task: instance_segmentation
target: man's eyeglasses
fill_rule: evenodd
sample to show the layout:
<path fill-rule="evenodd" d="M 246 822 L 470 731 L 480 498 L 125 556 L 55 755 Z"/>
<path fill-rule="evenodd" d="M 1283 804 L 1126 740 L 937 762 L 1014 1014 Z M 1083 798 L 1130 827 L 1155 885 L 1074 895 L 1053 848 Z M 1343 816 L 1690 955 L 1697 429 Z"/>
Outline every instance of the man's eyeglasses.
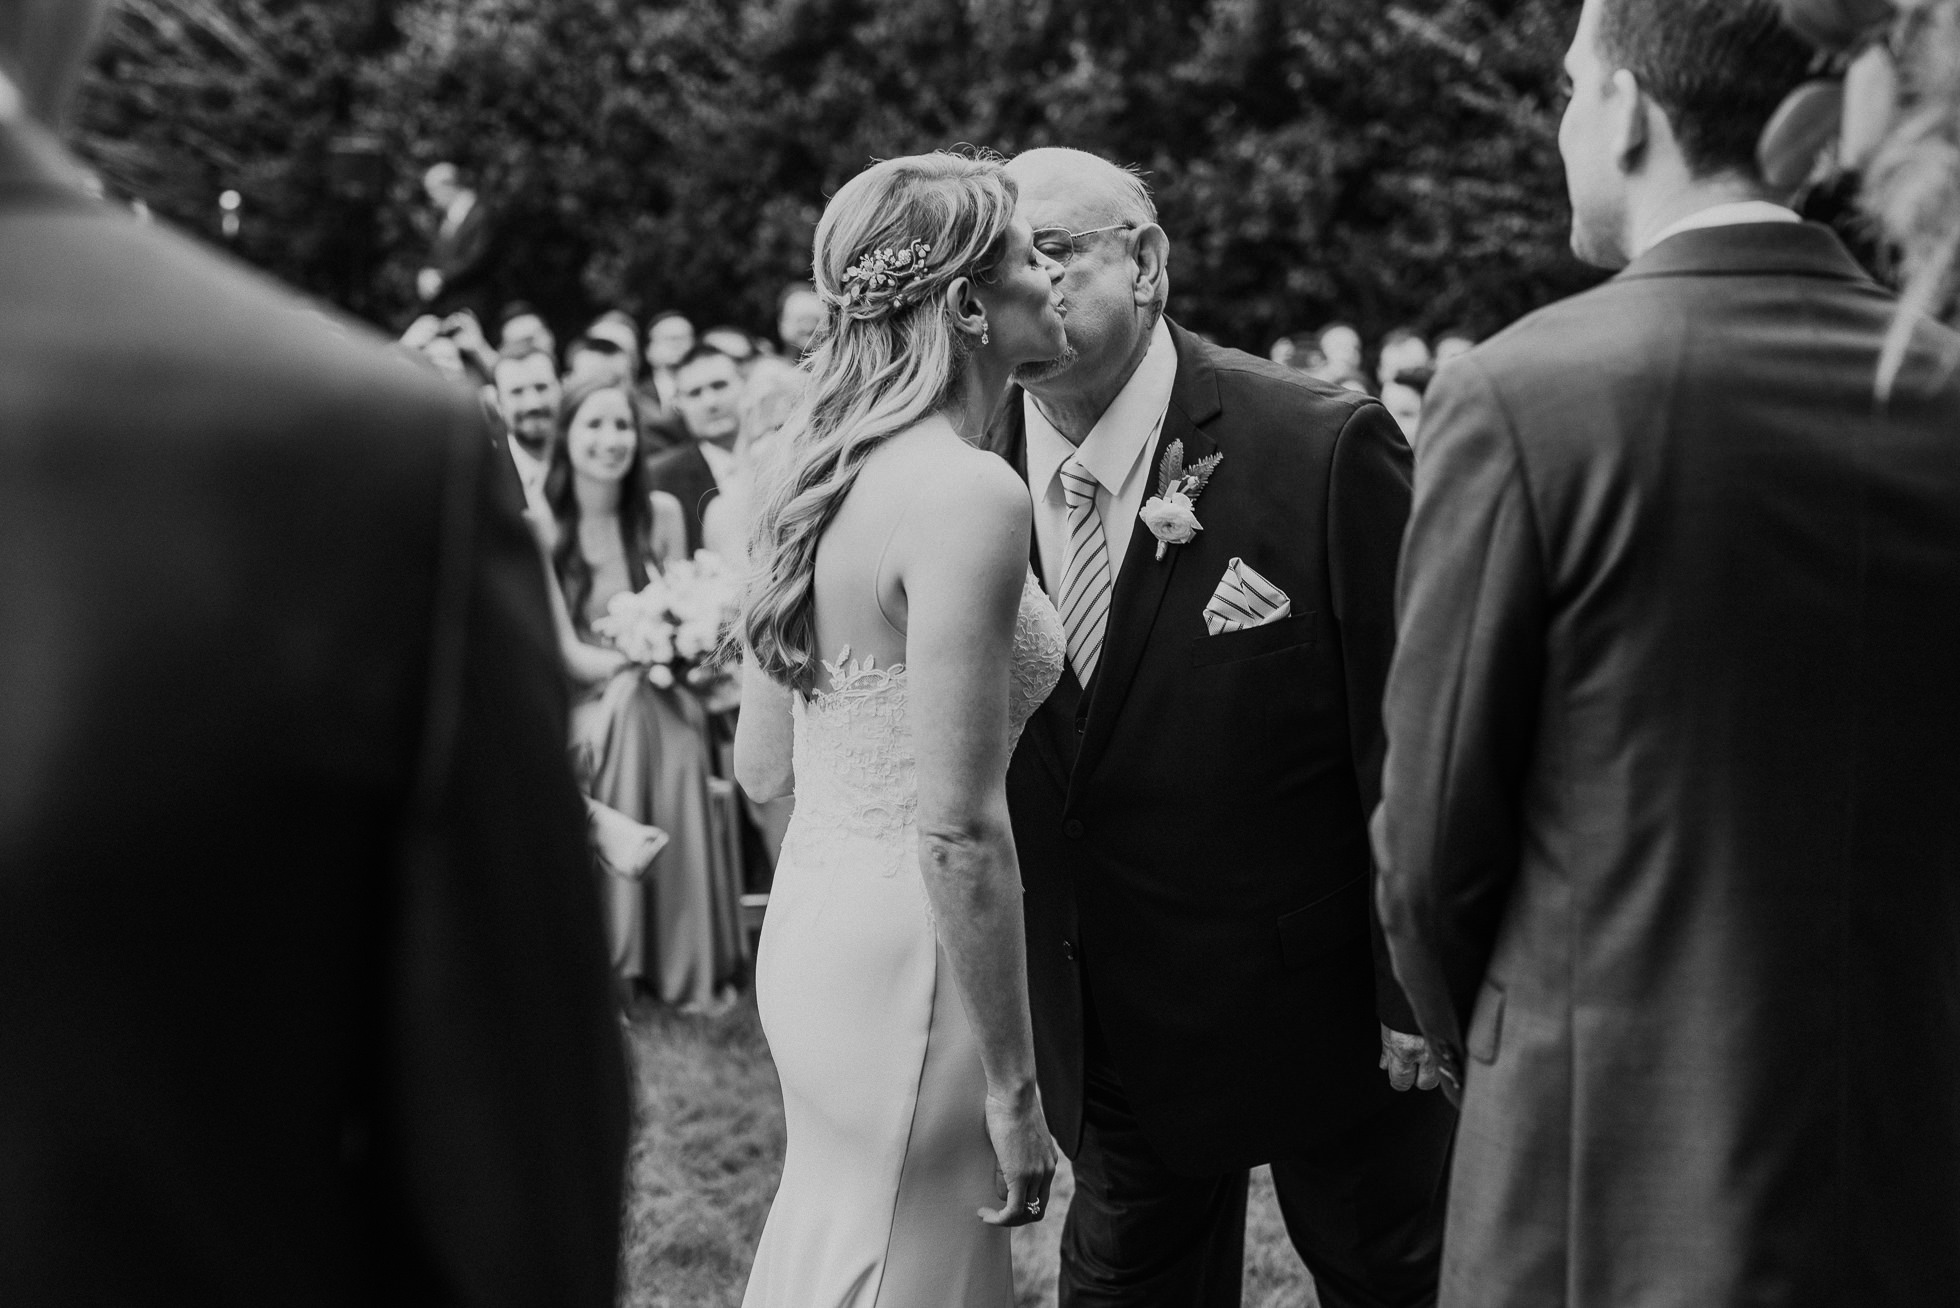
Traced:
<path fill-rule="evenodd" d="M 1033 233 L 1033 247 L 1048 258 L 1066 267 L 1081 250 L 1080 242 L 1084 238 L 1112 231 L 1133 229 L 1134 223 L 1121 223 L 1074 233 L 1061 227 L 1039 229 Z"/>

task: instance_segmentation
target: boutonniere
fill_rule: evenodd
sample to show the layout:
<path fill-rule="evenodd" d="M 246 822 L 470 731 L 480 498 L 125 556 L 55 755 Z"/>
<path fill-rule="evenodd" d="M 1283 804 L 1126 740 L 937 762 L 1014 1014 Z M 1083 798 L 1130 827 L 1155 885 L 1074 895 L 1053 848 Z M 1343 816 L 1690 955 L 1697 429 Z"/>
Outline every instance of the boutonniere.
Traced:
<path fill-rule="evenodd" d="M 1222 453 L 1215 452 L 1187 469 L 1183 463 L 1184 450 L 1181 439 L 1174 439 L 1167 449 L 1160 465 L 1160 482 L 1157 495 L 1146 502 L 1139 515 L 1157 541 L 1155 560 L 1163 560 L 1170 545 L 1188 543 L 1202 527 L 1195 513 L 1195 504 L 1222 460 Z"/>

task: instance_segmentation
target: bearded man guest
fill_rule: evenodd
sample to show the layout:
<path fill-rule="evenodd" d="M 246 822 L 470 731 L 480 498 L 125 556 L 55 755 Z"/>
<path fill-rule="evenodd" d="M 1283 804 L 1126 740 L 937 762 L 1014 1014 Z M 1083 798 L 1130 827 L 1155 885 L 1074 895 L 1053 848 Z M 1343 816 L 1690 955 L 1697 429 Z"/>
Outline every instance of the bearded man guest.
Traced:
<path fill-rule="evenodd" d="M 0 1302 L 14 1308 L 77 1304 L 612 1305 L 629 1105 L 584 815 L 566 762 L 567 708 L 536 552 L 519 521 L 514 477 L 490 442 L 478 403 L 369 334 L 162 227 L 98 202 L 52 131 L 106 4 L 75 0 L 0 0 L 0 597 L 0 1228 Z"/>
<path fill-rule="evenodd" d="M 553 357 L 539 345 L 523 339 L 500 354 L 495 367 L 494 378 L 498 408 L 506 432 L 508 452 L 524 492 L 528 508 L 550 514 L 543 506 L 544 482 L 556 433 L 562 388 Z"/>
<path fill-rule="evenodd" d="M 1390 743 L 1379 832 L 1381 904 L 1399 973 L 1462 1107 L 1442 1276 L 1445 1305 L 1831 1308 L 1952 1303 L 1960 1280 L 1960 687 L 1960 336 L 1920 321 L 1888 403 L 1875 399 L 1881 348 L 1896 307 L 1825 227 L 1801 223 L 1757 171 L 1758 141 L 1782 101 L 1811 75 L 1811 53 L 1781 27 L 1774 0 L 1587 0 L 1565 65 L 1571 94 L 1561 131 L 1577 253 L 1619 275 L 1445 364 L 1428 393 L 1400 596 L 1400 640 L 1386 703 Z"/>
<path fill-rule="evenodd" d="M 1007 789 L 1025 886 L 1031 992 L 1042 1099 L 1077 1181 L 1062 1237 L 1061 1305 L 1204 1308 L 1240 1302 L 1248 1168 L 1270 1162 L 1289 1231 L 1329 1308 L 1399 1308 L 1433 1301 L 1443 1179 L 1454 1113 L 1439 1095 L 1396 1091 L 1435 1083 L 1374 923 L 1366 818 L 1376 799 L 1382 737 L 1377 707 L 1391 652 L 1393 573 L 1409 500 L 1409 448 L 1378 402 L 1245 354 L 1208 345 L 1164 318 L 1170 248 L 1147 190 L 1134 174 L 1076 150 L 1038 149 L 1009 164 L 1039 249 L 1064 264 L 1068 356 L 1024 372 L 994 431 L 995 448 L 1027 477 L 1036 505 L 1034 565 L 1069 629 L 1068 671 L 1014 753 Z M 1164 487 L 1167 460 L 1185 471 Z"/>

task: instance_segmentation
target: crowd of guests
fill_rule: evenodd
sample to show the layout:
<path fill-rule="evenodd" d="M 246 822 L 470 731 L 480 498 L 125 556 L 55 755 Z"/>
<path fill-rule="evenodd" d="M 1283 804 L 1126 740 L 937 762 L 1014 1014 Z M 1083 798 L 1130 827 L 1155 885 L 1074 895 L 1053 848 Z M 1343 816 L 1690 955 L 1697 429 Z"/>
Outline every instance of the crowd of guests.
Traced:
<path fill-rule="evenodd" d="M 574 697 L 569 748 L 591 815 L 606 882 L 612 962 L 625 999 L 635 991 L 688 1011 L 714 1013 L 728 1005 L 751 962 L 741 901 L 765 894 L 788 815 L 787 806 L 750 804 L 731 781 L 732 696 L 658 684 L 594 629 L 617 596 L 641 590 L 672 564 L 706 551 L 739 568 L 744 560 L 758 480 L 802 383 L 795 363 L 822 322 L 823 308 L 812 289 L 797 284 L 782 295 L 779 342 L 724 325 L 701 332 L 680 312 L 659 313 L 642 329 L 623 310 L 604 311 L 563 347 L 540 313 L 523 301 L 506 305 L 494 322 L 495 344 L 470 308 L 416 319 L 401 342 L 443 375 L 475 388 L 516 474 L 548 580 L 561 652 Z"/>
<path fill-rule="evenodd" d="M 1272 362 L 1304 371 L 1326 382 L 1378 396 L 1410 439 L 1416 437 L 1427 387 L 1440 365 L 1474 347 L 1478 339 L 1464 328 L 1449 328 L 1437 334 L 1432 344 L 1411 326 L 1397 326 L 1383 335 L 1373 352 L 1376 365 L 1371 375 L 1365 366 L 1364 343 L 1360 332 L 1348 323 L 1336 321 L 1315 332 L 1277 337 L 1267 353 Z"/>

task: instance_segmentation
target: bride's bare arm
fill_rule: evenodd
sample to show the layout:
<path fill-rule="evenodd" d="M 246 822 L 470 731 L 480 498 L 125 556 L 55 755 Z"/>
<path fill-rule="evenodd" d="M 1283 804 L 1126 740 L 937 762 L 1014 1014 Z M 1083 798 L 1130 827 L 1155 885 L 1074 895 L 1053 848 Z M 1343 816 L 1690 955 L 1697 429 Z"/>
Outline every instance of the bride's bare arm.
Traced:
<path fill-rule="evenodd" d="M 762 803 L 793 793 L 795 782 L 792 760 L 792 690 L 760 671 L 751 656 L 743 662 L 741 711 L 737 723 L 734 766 L 737 781 L 751 799 Z"/>
<path fill-rule="evenodd" d="M 995 1225 L 1015 1225 L 1039 1218 L 1055 1164 L 1036 1085 L 1025 962 L 1022 891 L 1005 794 L 1010 663 L 1033 516 L 1026 489 L 1004 462 L 977 455 L 906 517 L 907 526 L 893 548 L 907 607 L 906 655 L 911 725 L 917 761 L 921 866 L 943 944 L 978 1041 L 987 1084 L 989 1130 L 1008 1190 L 1002 1209 L 981 1216 Z"/>

